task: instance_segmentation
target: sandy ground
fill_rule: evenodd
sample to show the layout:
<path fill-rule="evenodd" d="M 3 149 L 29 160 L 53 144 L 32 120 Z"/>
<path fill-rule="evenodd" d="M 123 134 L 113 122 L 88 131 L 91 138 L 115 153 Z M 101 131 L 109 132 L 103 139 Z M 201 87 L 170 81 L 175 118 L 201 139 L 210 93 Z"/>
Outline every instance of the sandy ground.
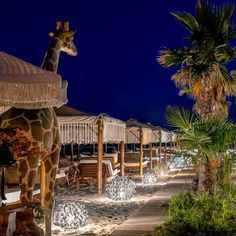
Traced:
<path fill-rule="evenodd" d="M 52 226 L 52 235 L 56 236 L 79 235 L 108 235 L 112 232 L 124 221 L 134 212 L 140 208 L 143 204 L 149 200 L 151 196 L 161 188 L 161 186 L 165 185 L 167 178 L 160 180 L 157 184 L 148 186 L 142 184 L 141 179 L 136 178 L 132 178 L 136 184 L 136 193 L 134 197 L 129 200 L 123 201 L 115 201 L 108 198 L 105 193 L 99 196 L 96 193 L 96 187 L 92 186 L 85 185 L 81 185 L 80 191 L 76 189 L 75 186 L 65 187 L 61 187 L 55 190 L 55 207 L 59 204 L 63 203 L 72 202 L 83 204 L 88 212 L 88 224 L 85 226 L 75 230 L 65 230 L 55 225 Z"/>

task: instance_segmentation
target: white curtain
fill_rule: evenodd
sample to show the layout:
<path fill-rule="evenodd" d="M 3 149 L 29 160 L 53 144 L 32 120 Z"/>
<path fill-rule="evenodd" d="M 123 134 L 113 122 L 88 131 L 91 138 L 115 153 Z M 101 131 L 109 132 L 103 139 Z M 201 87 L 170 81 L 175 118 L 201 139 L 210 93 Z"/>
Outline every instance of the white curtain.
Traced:
<path fill-rule="evenodd" d="M 102 120 L 103 128 L 103 143 L 114 143 L 122 141 L 125 141 L 125 127 L 126 127 L 125 123 L 119 120 L 110 117 L 94 116 L 77 116 L 73 117 L 67 116 L 58 116 L 59 130 L 62 144 L 71 143 L 72 141 L 79 144 L 86 144 L 97 143 L 97 132 L 98 134 L 97 120 L 98 118 Z"/>

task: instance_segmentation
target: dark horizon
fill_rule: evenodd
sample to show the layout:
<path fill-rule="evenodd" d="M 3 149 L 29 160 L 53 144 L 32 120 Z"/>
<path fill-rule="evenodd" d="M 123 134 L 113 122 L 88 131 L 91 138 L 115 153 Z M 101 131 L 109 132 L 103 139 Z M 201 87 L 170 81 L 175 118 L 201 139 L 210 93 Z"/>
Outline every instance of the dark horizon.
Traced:
<path fill-rule="evenodd" d="M 111 116 L 125 121 L 132 118 L 145 123 L 149 122 L 155 125 L 165 126 L 164 114 L 167 105 L 182 106 L 192 109 L 194 101 L 185 96 L 178 96 L 179 91 L 171 80 L 171 76 L 178 68 L 171 68 L 165 69 L 156 62 L 156 56 L 163 47 L 174 48 L 186 43 L 187 31 L 171 16 L 170 12 L 179 11 L 194 12 L 196 0 L 184 0 L 174 1 L 170 0 L 160 1 L 151 0 L 147 1 L 138 0 L 102 1 L 83 0 L 73 1 L 52 1 L 48 2 L 44 0 L 37 2 L 4 1 L 1 5 L 1 20 L 2 36 L 0 40 L 1 44 L 1 50 L 20 58 L 37 66 L 41 66 L 45 54 L 50 40 L 46 32 L 55 30 L 56 20 L 69 20 L 70 27 L 77 30 L 74 41 L 78 51 L 78 56 L 73 58 L 61 52 L 58 73 L 69 82 L 68 93 L 69 106 L 95 114 L 106 113 Z M 236 108 L 234 99 L 231 100 L 230 118 L 236 121 Z M 229 1 L 213 0 L 209 2 L 218 4 Z M 234 69 L 235 62 L 230 65 L 230 69 Z M 233 18 L 236 22 L 236 12 Z"/>

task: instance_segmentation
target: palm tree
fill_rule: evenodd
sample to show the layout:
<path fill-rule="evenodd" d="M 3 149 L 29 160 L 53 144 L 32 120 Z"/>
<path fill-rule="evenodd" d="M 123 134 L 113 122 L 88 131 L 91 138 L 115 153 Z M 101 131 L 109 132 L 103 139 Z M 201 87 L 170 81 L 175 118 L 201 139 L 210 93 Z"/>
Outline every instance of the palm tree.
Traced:
<path fill-rule="evenodd" d="M 197 155 L 192 157 L 197 167 L 204 167 L 203 172 L 203 183 L 204 191 L 211 194 L 214 194 L 217 181 L 217 176 L 220 165 L 228 158 L 227 150 L 230 144 L 232 144 L 236 137 L 236 130 L 234 125 L 230 121 L 221 119 L 222 118 L 216 118 L 204 120 L 201 119 L 195 115 L 184 109 L 168 106 L 167 108 L 166 119 L 169 125 L 176 128 L 178 133 L 180 134 L 180 140 L 187 149 L 192 150 L 197 150 Z"/>
<path fill-rule="evenodd" d="M 213 116 L 220 117 L 227 117 L 229 104 L 226 99 L 227 96 L 236 94 L 236 77 L 234 72 L 229 72 L 226 67 L 226 63 L 236 58 L 236 47 L 231 46 L 230 42 L 236 35 L 236 25 L 230 22 L 232 16 L 234 11 L 234 5 L 223 4 L 220 8 L 203 0 L 197 0 L 195 17 L 191 13 L 181 12 L 171 13 L 189 32 L 189 44 L 176 49 L 170 49 L 162 50 L 157 58 L 159 63 L 167 67 L 175 65 L 180 65 L 181 67 L 172 77 L 177 87 L 181 89 L 180 95 L 186 93 L 196 101 L 194 109 L 199 116 L 204 119 Z"/>

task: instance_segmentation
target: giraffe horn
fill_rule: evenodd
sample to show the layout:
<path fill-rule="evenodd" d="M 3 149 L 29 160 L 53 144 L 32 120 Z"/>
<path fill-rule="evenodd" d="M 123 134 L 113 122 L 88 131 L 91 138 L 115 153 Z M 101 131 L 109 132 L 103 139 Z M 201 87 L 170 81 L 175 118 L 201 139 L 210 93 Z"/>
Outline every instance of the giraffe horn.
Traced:
<path fill-rule="evenodd" d="M 69 31 L 69 23 L 70 22 L 66 21 L 64 23 L 64 29 L 65 31 Z"/>
<path fill-rule="evenodd" d="M 61 21 L 57 21 L 56 24 L 56 29 L 61 29 L 62 28 L 62 24 Z"/>

